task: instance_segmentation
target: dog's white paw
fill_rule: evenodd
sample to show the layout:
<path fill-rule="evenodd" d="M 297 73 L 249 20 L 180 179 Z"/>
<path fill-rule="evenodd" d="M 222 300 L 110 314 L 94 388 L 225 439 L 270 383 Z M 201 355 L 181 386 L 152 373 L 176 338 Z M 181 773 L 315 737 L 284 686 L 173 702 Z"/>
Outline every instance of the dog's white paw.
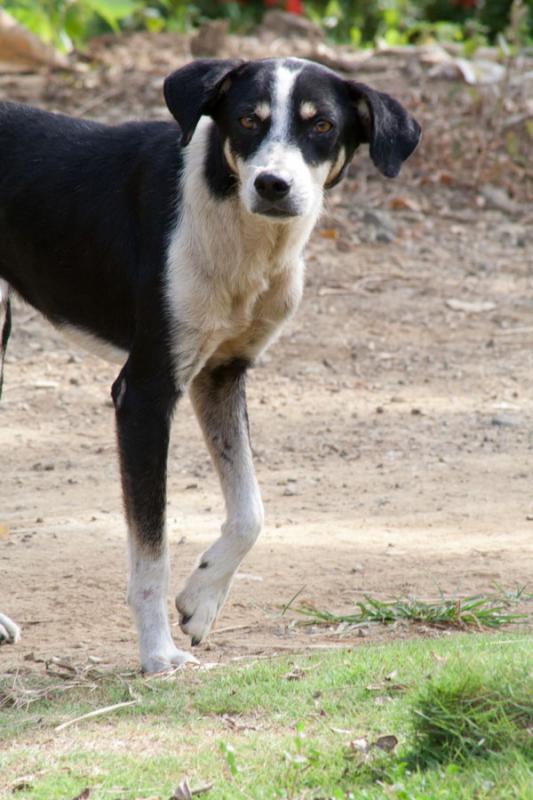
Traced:
<path fill-rule="evenodd" d="M 141 658 L 141 669 L 143 673 L 156 673 L 171 670 L 189 663 L 198 664 L 198 660 L 191 654 L 185 651 L 179 650 L 176 646 L 171 646 L 160 652 L 148 655 Z"/>
<path fill-rule="evenodd" d="M 216 618 L 224 603 L 231 584 L 231 577 L 213 582 L 209 582 L 209 572 L 199 567 L 190 576 L 185 587 L 176 597 L 176 606 L 180 616 L 180 626 L 182 631 L 191 637 L 191 642 L 194 647 L 206 638 Z"/>
<path fill-rule="evenodd" d="M 5 615 L 0 613 L 0 644 L 14 644 L 18 642 L 20 638 L 20 629 L 10 618 Z"/>

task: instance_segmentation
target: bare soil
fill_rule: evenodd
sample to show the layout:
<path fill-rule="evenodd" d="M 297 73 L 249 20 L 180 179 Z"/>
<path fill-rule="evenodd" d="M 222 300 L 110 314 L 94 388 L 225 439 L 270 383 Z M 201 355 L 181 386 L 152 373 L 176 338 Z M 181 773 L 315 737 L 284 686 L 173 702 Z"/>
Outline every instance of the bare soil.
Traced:
<path fill-rule="evenodd" d="M 279 610 L 296 593 L 321 608 L 345 611 L 366 593 L 379 597 L 465 595 L 491 591 L 495 583 L 509 589 L 531 582 L 533 558 L 533 501 L 531 492 L 533 453 L 533 227 L 522 176 L 516 175 L 518 208 L 508 213 L 485 201 L 479 182 L 457 180 L 461 164 L 444 163 L 452 150 L 434 132 L 453 129 L 452 116 L 464 100 L 474 133 L 480 125 L 463 86 L 428 82 L 418 68 L 362 72 L 360 79 L 396 94 L 415 110 L 427 129 L 426 141 L 396 182 L 382 180 L 362 153 L 346 181 L 329 196 L 326 212 L 308 247 L 307 288 L 301 310 L 249 376 L 249 403 L 257 470 L 267 513 L 266 532 L 243 564 L 217 628 L 198 655 L 208 661 L 336 644 L 347 640 L 330 632 L 296 627 Z M 79 662 L 91 654 L 120 667 L 136 665 L 136 637 L 126 603 L 126 554 L 110 392 L 116 368 L 76 348 L 29 308 L 17 302 L 0 413 L 0 609 L 22 624 L 22 643 L 0 649 L 1 671 L 26 667 L 28 658 L 70 657 Z M 104 65 L 68 75 L 0 76 L 0 98 L 22 99 L 44 107 L 115 121 L 133 116 L 165 117 L 159 87 L 173 53 L 145 39 L 138 72 L 120 61 L 109 44 Z M 170 453 L 168 519 L 174 590 L 180 586 L 200 552 L 216 537 L 224 515 L 221 495 L 188 401 L 183 402 L 176 416 Z M 369 629 L 365 640 L 412 635 L 412 628 Z M 188 57 L 183 42 L 176 49 L 175 67 Z M 171 611 L 179 646 L 188 646 Z"/>

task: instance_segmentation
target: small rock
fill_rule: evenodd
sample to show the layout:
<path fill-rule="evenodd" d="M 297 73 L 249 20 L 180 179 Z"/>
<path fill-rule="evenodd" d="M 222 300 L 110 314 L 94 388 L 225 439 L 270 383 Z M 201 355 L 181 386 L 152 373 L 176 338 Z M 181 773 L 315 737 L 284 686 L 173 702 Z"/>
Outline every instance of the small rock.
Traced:
<path fill-rule="evenodd" d="M 493 416 L 490 423 L 492 426 L 499 427 L 516 428 L 520 427 L 520 422 L 516 418 L 509 415 L 503 414 Z"/>
<path fill-rule="evenodd" d="M 273 33 L 281 37 L 300 37 L 315 43 L 323 41 L 325 36 L 321 26 L 302 16 L 297 15 L 279 10 L 270 10 L 264 16 L 259 31 Z"/>
<path fill-rule="evenodd" d="M 378 228 L 385 228 L 394 231 L 394 224 L 391 215 L 386 211 L 374 209 L 369 209 L 365 211 L 363 218 L 363 224 L 372 225 Z"/>
<path fill-rule="evenodd" d="M 396 236 L 392 230 L 388 229 L 381 229 L 376 234 L 376 241 L 387 244 L 389 244 L 395 240 Z"/>
<path fill-rule="evenodd" d="M 482 313 L 491 311 L 496 308 L 496 304 L 491 301 L 469 301 L 458 298 L 450 298 L 445 301 L 447 307 L 454 311 L 461 311 L 467 313 Z"/>
<path fill-rule="evenodd" d="M 229 20 L 209 20 L 200 26 L 196 35 L 191 39 L 190 46 L 192 55 L 196 57 L 208 56 L 215 57 L 221 55 L 226 45 L 229 28 Z"/>
<path fill-rule="evenodd" d="M 499 187 L 488 184 L 481 188 L 481 194 L 486 202 L 487 208 L 495 209 L 511 215 L 518 214 L 521 210 L 521 206 L 511 198 L 509 196 L 505 190 Z"/>

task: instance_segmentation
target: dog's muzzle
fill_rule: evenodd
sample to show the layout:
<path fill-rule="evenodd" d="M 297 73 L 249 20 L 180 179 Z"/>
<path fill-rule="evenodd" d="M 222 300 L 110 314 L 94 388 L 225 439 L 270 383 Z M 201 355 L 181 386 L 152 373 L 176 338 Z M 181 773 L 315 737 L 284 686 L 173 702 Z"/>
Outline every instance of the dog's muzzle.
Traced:
<path fill-rule="evenodd" d="M 266 171 L 258 174 L 254 182 L 254 187 L 257 197 L 256 201 L 253 208 L 254 213 L 275 217 L 290 217 L 298 215 L 298 211 L 295 207 L 290 197 L 292 185 L 291 181 L 279 174 Z"/>

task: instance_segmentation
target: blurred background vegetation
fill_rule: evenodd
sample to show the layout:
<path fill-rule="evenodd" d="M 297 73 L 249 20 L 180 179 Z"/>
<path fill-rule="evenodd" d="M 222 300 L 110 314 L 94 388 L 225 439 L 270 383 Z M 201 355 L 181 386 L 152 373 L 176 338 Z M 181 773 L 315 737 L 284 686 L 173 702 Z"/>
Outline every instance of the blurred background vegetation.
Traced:
<path fill-rule="evenodd" d="M 303 15 L 322 26 L 331 41 L 365 47 L 381 43 L 388 45 L 420 44 L 435 41 L 451 41 L 463 45 L 466 56 L 485 44 L 500 44 L 507 53 L 509 46 L 533 45 L 533 0 L 228 0 L 197 0 L 193 3 L 182 0 L 0 0 L 3 7 L 21 23 L 44 40 L 64 51 L 82 47 L 91 38 L 105 33 L 136 30 L 180 32 L 189 32 L 209 19 L 227 19 L 233 31 L 248 32 L 260 22 L 266 11 L 276 8 Z M 513 37 L 508 36 L 509 29 L 514 32 Z"/>

